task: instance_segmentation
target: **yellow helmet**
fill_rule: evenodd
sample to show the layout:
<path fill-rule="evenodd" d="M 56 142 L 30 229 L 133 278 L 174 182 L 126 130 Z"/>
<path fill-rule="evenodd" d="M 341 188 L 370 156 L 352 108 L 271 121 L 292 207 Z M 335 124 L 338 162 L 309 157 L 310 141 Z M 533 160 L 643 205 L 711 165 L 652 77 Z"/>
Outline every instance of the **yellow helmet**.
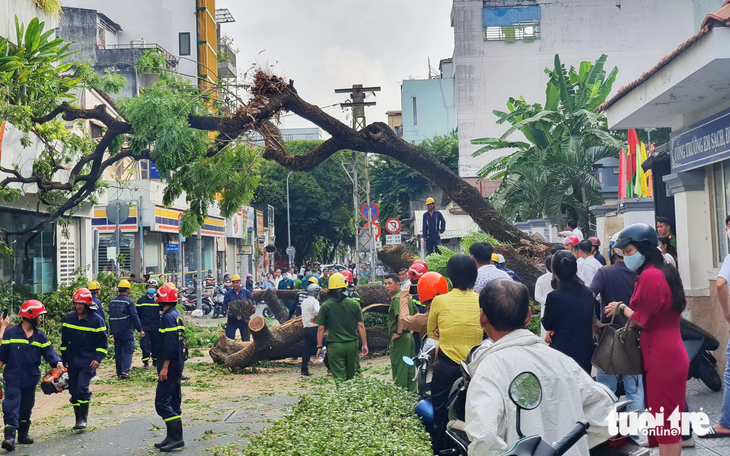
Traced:
<path fill-rule="evenodd" d="M 95 280 L 90 282 L 87 288 L 91 291 L 98 290 L 100 289 L 100 285 L 98 281 Z"/>
<path fill-rule="evenodd" d="M 242 281 L 241 276 L 237 275 L 239 274 L 234 274 L 231 278 L 231 282 L 236 281 Z"/>
<path fill-rule="evenodd" d="M 347 283 L 345 277 L 340 273 L 334 273 L 329 277 L 328 288 L 330 290 L 338 289 L 343 288 L 347 288 Z"/>
<path fill-rule="evenodd" d="M 491 257 L 491 259 L 492 263 L 497 264 L 499 263 L 499 255 L 497 253 L 493 253 Z"/>
<path fill-rule="evenodd" d="M 131 285 L 129 281 L 125 279 L 123 280 L 121 280 L 118 285 L 117 288 L 131 288 Z"/>
<path fill-rule="evenodd" d="M 427 197 L 425 204 L 435 204 L 435 200 L 431 197 L 429 197 L 428 199 Z"/>
<path fill-rule="evenodd" d="M 166 285 L 170 286 L 176 290 L 177 290 L 177 288 L 173 282 L 168 282 L 164 285 Z"/>
<path fill-rule="evenodd" d="M 310 277 L 308 280 L 309 283 L 312 283 L 319 284 L 319 282 L 318 278 L 314 277 Z"/>

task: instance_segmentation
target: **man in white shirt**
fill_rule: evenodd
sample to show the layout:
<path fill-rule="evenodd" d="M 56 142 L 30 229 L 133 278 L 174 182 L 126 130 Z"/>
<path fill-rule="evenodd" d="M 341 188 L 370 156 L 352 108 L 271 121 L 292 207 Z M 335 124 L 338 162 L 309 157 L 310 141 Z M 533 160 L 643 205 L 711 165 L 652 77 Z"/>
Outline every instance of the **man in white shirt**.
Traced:
<path fill-rule="evenodd" d="M 591 253 L 592 245 L 590 241 L 584 240 L 578 244 L 579 249 L 578 253 L 580 257 L 578 261 L 578 269 L 577 274 L 586 286 L 590 286 L 596 273 L 602 266 Z"/>
<path fill-rule="evenodd" d="M 541 304 L 541 309 L 540 314 L 541 318 L 544 316 L 546 297 L 553 290 L 552 285 L 553 274 L 551 265 L 552 259 L 552 255 L 548 255 L 545 261 L 545 267 L 547 272 L 539 277 L 536 282 L 535 289 L 535 300 Z M 546 330 L 541 326 L 541 339 L 544 340 Z"/>
<path fill-rule="evenodd" d="M 519 439 L 516 424 L 516 406 L 510 401 L 508 391 L 511 381 L 520 373 L 533 372 L 541 383 L 543 401 L 536 409 L 521 412 L 521 432 L 525 435 L 539 435 L 549 443 L 557 442 L 581 420 L 589 421 L 587 437 L 580 440 L 565 454 L 569 456 L 589 455 L 589 449 L 609 439 L 608 418 L 616 398 L 608 388 L 593 380 L 573 359 L 546 345 L 526 328 L 530 320 L 529 293 L 525 285 L 511 281 L 500 280 L 490 283 L 480 294 L 480 323 L 490 338 L 481 345 L 485 348 L 469 366 L 472 379 L 467 389 L 465 431 L 471 441 L 468 451 L 471 456 L 495 456 L 504 452 Z"/>
<path fill-rule="evenodd" d="M 577 237 L 579 241 L 583 241 L 584 237 L 582 231 L 578 227 L 576 221 L 571 219 L 567 223 L 569 230 L 558 232 L 558 236 L 562 237 L 573 236 Z"/>
<path fill-rule="evenodd" d="M 469 252 L 474 259 L 478 269 L 478 275 L 473 290 L 474 292 L 478 293 L 489 283 L 495 280 L 504 279 L 511 280 L 508 273 L 497 268 L 492 262 L 492 257 L 493 249 L 492 245 L 487 242 L 476 242 L 469 247 Z"/>
<path fill-rule="evenodd" d="M 318 326 L 316 321 L 320 308 L 320 304 L 318 299 L 321 289 L 319 285 L 312 283 L 307 287 L 307 298 L 301 303 L 302 321 L 304 329 L 304 351 L 302 357 L 301 376 L 310 376 L 308 369 L 309 362 L 312 355 L 316 354 L 317 350 L 317 334 Z"/>

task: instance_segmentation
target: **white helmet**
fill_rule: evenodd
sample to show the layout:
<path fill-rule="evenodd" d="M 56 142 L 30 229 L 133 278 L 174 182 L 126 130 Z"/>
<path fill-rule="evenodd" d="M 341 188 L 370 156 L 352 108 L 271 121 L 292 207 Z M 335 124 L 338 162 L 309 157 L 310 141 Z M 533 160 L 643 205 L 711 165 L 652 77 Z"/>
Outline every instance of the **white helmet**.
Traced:
<path fill-rule="evenodd" d="M 623 257 L 624 255 L 623 250 L 620 248 L 614 247 L 614 246 L 618 239 L 622 231 L 618 231 L 610 237 L 609 245 L 616 255 Z"/>
<path fill-rule="evenodd" d="M 307 294 L 311 296 L 317 296 L 320 294 L 321 288 L 319 285 L 312 283 L 307 288 Z"/>

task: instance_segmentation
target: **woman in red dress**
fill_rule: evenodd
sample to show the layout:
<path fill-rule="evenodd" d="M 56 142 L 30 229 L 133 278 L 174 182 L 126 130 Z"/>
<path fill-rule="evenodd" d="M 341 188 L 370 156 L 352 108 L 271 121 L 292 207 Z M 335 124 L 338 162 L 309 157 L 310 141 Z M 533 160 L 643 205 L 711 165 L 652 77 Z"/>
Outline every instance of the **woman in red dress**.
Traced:
<path fill-rule="evenodd" d="M 604 309 L 608 316 L 618 313 L 631 319 L 631 325 L 641 328 L 640 343 L 644 366 L 644 385 L 647 409 L 653 414 L 662 412 L 665 420 L 649 431 L 649 443 L 653 448 L 658 445 L 660 456 L 681 455 L 681 429 L 673 429 L 669 420 L 671 414 L 685 411 L 685 398 L 689 361 L 681 338 L 680 327 L 681 314 L 686 304 L 683 288 L 677 269 L 666 264 L 658 245 L 657 232 L 647 224 L 635 224 L 624 228 L 613 248 L 622 250 L 625 266 L 639 273 L 629 307 L 625 303 L 611 302 Z"/>

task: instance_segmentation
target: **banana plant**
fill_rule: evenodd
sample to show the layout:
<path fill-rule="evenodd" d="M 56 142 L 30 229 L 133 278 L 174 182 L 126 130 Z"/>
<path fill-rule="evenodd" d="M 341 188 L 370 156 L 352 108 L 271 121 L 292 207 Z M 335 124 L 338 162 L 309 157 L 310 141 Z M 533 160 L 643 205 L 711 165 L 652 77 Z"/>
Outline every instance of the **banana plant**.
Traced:
<path fill-rule="evenodd" d="M 593 173 L 594 164 L 602 158 L 618 156 L 622 141 L 608 132 L 605 116 L 598 112 L 598 108 L 609 96 L 618 71 L 617 67 L 607 74 L 604 68 L 607 56 L 603 55 L 595 62 L 583 61 L 577 70 L 572 66 L 567 71 L 557 54 L 554 60 L 554 68 L 544 70 L 548 79 L 544 105 L 528 103 L 524 98 L 509 98 L 506 111 L 494 110 L 498 123 L 510 126 L 500 138 L 484 138 L 472 140 L 472 144 L 483 145 L 472 156 L 478 156 L 508 150 L 510 154 L 490 160 L 479 172 L 480 178 L 503 179 L 500 188 L 493 198 L 500 205 L 505 216 L 523 220 L 547 217 L 558 224 L 565 216 L 587 223 L 589 205 L 601 204 L 600 184 Z"/>

